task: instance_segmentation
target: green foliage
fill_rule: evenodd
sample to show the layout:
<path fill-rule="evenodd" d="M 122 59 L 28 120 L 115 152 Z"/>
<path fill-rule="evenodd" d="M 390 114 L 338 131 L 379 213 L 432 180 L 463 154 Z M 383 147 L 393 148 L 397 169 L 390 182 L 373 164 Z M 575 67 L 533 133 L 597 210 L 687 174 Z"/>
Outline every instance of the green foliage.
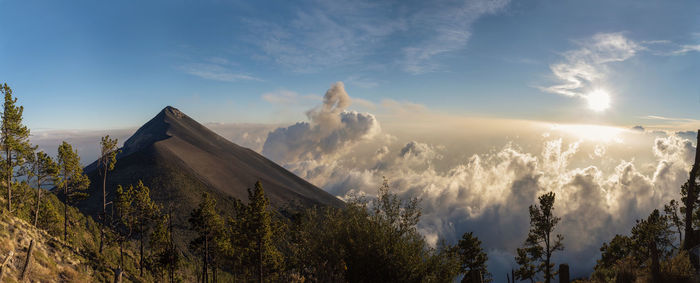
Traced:
<path fill-rule="evenodd" d="M 42 151 L 30 155 L 31 170 L 29 172 L 29 178 L 34 177 L 36 188 L 36 203 L 33 222 L 36 227 L 38 224 L 41 208 L 42 200 L 42 195 L 46 186 L 53 186 L 58 176 L 58 166 L 53 159 L 49 155 Z"/>
<path fill-rule="evenodd" d="M 274 245 L 273 240 L 272 218 L 269 209 L 269 201 L 265 195 L 261 182 L 257 181 L 253 189 L 248 189 L 248 194 L 249 202 L 247 211 L 244 222 L 244 228 L 246 233 L 247 243 L 246 247 L 247 255 L 247 260 L 253 264 L 256 268 L 256 275 L 260 280 L 269 281 L 275 280 L 279 268 L 282 262 L 282 256 Z"/>
<path fill-rule="evenodd" d="M 68 210 L 68 205 L 72 204 L 79 200 L 85 199 L 88 195 L 86 191 L 89 185 L 89 180 L 85 174 L 84 176 L 80 162 L 80 158 L 76 150 L 68 143 L 63 141 L 58 150 L 58 166 L 59 170 L 58 187 L 62 189 L 62 196 L 64 200 L 64 241 L 67 241 L 69 221 L 67 210 Z"/>
<path fill-rule="evenodd" d="M 420 215 L 418 200 L 401 201 L 390 190 L 386 179 L 376 200 L 369 202 L 362 198 L 357 198 L 349 202 L 344 209 L 325 208 L 317 210 L 309 210 L 296 217 L 291 234 L 291 251 L 288 262 L 289 268 L 307 280 L 322 282 L 443 282 L 453 280 L 460 272 L 459 256 L 455 248 L 443 246 L 436 250 L 428 247 L 422 236 L 418 233 L 415 226 Z"/>
<path fill-rule="evenodd" d="M 139 180 L 136 187 L 132 185 L 125 189 L 119 185 L 117 189 L 117 200 L 115 204 L 117 211 L 116 219 L 120 226 L 116 228 L 121 230 L 118 241 L 122 242 L 132 236 L 136 236 L 139 243 L 139 273 L 142 277 L 146 264 L 145 245 L 146 237 L 151 234 L 151 230 L 156 226 L 162 217 L 160 214 L 160 206 L 154 203 L 150 197 L 150 189 Z"/>
<path fill-rule="evenodd" d="M 7 211 L 12 212 L 12 188 L 18 185 L 15 179 L 14 171 L 16 167 L 23 167 L 27 158 L 32 154 L 34 149 L 29 142 L 30 131 L 26 126 L 22 124 L 23 106 L 16 106 L 17 98 L 12 97 L 12 89 L 5 83 L 0 86 L 0 93 L 4 94 L 3 112 L 1 117 L 0 130 L 0 148 L 3 153 L 2 177 L 4 178 L 7 194 Z"/>
<path fill-rule="evenodd" d="M 473 232 L 463 233 L 462 239 L 460 239 L 457 245 L 457 248 L 461 261 L 460 271 L 465 274 L 464 279 L 470 278 L 477 275 L 472 275 L 473 272 L 480 272 L 479 275 L 483 278 L 487 278 L 490 282 L 490 274 L 487 269 L 486 261 L 488 260 L 488 256 L 481 247 L 481 242 L 477 237 L 473 235 Z"/>
<path fill-rule="evenodd" d="M 545 282 L 550 282 L 556 274 L 554 270 L 555 265 L 551 260 L 552 253 L 556 251 L 560 251 L 564 248 L 562 243 L 563 237 L 557 233 L 556 238 L 552 238 L 551 235 L 560 219 L 560 218 L 553 215 L 555 196 L 553 192 L 545 194 L 538 198 L 540 205 L 531 205 L 529 209 L 530 215 L 530 230 L 523 247 L 517 249 L 516 261 L 520 267 L 514 274 L 517 279 L 534 281 L 536 274 L 540 272 L 544 272 L 544 278 Z"/>
<path fill-rule="evenodd" d="M 190 227 L 197 233 L 197 237 L 190 242 L 190 248 L 197 254 L 201 256 L 202 260 L 202 271 L 204 282 L 207 282 L 208 270 L 211 266 L 216 273 L 217 266 L 215 260 L 215 264 L 211 265 L 212 258 L 216 258 L 220 252 L 227 250 L 220 245 L 226 245 L 224 230 L 224 221 L 216 209 L 216 200 L 208 193 L 203 193 L 201 201 L 197 209 L 193 210 L 189 219 Z"/>
<path fill-rule="evenodd" d="M 680 247 L 683 241 L 682 234 L 683 229 L 685 225 L 683 219 L 679 215 L 679 203 L 675 200 L 671 200 L 668 204 L 664 205 L 664 214 L 669 223 L 667 224 L 671 227 L 675 228 L 678 235 L 678 243 L 679 243 L 678 247 Z"/>

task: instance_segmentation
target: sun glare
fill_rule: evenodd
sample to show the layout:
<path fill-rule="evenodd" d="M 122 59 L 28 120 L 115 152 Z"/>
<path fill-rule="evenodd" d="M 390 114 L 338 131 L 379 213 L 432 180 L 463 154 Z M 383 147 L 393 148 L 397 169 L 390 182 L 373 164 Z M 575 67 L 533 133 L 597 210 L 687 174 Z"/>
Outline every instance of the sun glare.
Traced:
<path fill-rule="evenodd" d="M 589 109 L 599 112 L 608 109 L 610 106 L 610 97 L 606 90 L 599 89 L 590 93 L 585 97 L 588 103 Z"/>
<path fill-rule="evenodd" d="M 551 130 L 562 132 L 579 139 L 593 141 L 611 143 L 623 143 L 623 134 L 629 130 L 615 127 L 598 125 L 578 124 L 560 124 L 551 126 Z"/>

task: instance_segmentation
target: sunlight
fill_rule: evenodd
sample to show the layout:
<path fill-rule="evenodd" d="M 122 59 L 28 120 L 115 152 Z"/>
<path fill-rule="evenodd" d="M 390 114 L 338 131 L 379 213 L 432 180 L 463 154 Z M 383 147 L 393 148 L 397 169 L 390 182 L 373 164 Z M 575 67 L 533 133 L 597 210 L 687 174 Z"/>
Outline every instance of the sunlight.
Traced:
<path fill-rule="evenodd" d="M 608 109 L 610 106 L 610 96 L 606 90 L 599 89 L 590 93 L 585 97 L 588 102 L 589 109 L 599 112 Z"/>
<path fill-rule="evenodd" d="M 626 129 L 608 126 L 579 124 L 570 124 L 568 125 L 553 125 L 551 130 L 563 132 L 577 138 L 584 140 L 603 142 L 611 142 L 622 143 L 622 134 L 628 130 Z"/>

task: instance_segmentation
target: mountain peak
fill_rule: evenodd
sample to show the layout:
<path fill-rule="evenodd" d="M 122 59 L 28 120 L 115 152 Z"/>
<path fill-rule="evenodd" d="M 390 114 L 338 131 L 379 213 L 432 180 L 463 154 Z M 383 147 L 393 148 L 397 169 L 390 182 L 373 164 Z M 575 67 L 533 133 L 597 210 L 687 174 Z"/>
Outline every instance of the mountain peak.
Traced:
<path fill-rule="evenodd" d="M 185 114 L 178 109 L 174 107 L 170 106 L 166 106 L 161 112 L 167 116 L 171 116 L 177 118 L 181 118 L 186 116 Z"/>

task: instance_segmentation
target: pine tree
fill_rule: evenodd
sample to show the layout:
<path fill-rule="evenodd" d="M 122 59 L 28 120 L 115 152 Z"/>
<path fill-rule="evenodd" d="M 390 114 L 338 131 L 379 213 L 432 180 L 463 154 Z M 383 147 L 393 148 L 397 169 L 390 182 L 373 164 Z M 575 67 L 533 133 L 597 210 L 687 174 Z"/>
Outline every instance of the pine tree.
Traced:
<path fill-rule="evenodd" d="M 112 225 L 116 233 L 116 237 L 119 244 L 120 254 L 120 267 L 124 268 L 124 258 L 123 245 L 126 240 L 131 236 L 133 224 L 133 215 L 135 210 L 132 205 L 135 192 L 133 185 L 129 185 L 129 187 L 125 188 L 118 184 L 115 194 L 115 202 L 113 206 Z"/>
<path fill-rule="evenodd" d="M 29 174 L 34 177 L 36 181 L 37 195 L 36 204 L 36 208 L 34 212 L 34 224 L 36 227 L 38 223 L 39 213 L 41 206 L 41 198 L 45 185 L 53 186 L 57 178 L 58 172 L 58 166 L 50 156 L 44 152 L 40 151 L 31 156 L 32 169 Z"/>
<path fill-rule="evenodd" d="M 133 217 L 134 231 L 138 234 L 140 247 L 140 262 L 139 264 L 140 276 L 143 276 L 143 272 L 145 265 L 144 240 L 146 236 L 153 227 L 155 220 L 160 217 L 160 206 L 154 203 L 151 198 L 149 188 L 143 184 L 144 183 L 139 179 L 135 192 L 132 204 L 134 212 Z"/>
<path fill-rule="evenodd" d="M 664 205 L 664 213 L 666 218 L 669 222 L 669 225 L 675 227 L 678 234 L 678 240 L 680 244 L 679 247 L 683 242 L 683 237 L 682 230 L 683 232 L 684 223 L 683 219 L 679 215 L 679 203 L 675 200 L 671 200 L 668 204 Z"/>
<path fill-rule="evenodd" d="M 224 229 L 224 224 L 223 220 L 216 210 L 216 200 L 207 193 L 203 193 L 202 200 L 197 208 L 193 210 L 189 219 L 191 229 L 197 232 L 198 237 L 192 240 L 190 247 L 195 250 L 198 250 L 202 257 L 202 282 L 206 283 L 209 282 L 208 272 L 211 258 L 217 255 L 211 255 L 220 249 L 215 245 L 225 242 L 220 239 L 225 236 Z M 217 266 L 215 264 L 210 267 L 215 271 Z M 216 277 L 216 272 L 212 273 Z M 215 283 L 216 278 L 213 278 Z"/>
<path fill-rule="evenodd" d="M 175 249 L 173 238 L 171 211 L 168 214 L 156 219 L 156 224 L 149 238 L 149 242 L 152 252 L 150 260 L 154 272 L 160 276 L 164 276 L 166 273 L 168 274 L 169 282 L 174 282 L 174 270 L 179 261 L 179 257 Z"/>
<path fill-rule="evenodd" d="M 516 262 L 520 265 L 520 269 L 516 271 L 515 276 L 519 279 L 524 280 L 528 279 L 534 282 L 534 277 L 536 273 L 544 271 L 545 283 L 549 283 L 554 277 L 555 273 L 553 269 L 554 265 L 551 261 L 552 252 L 563 250 L 562 236 L 558 234 L 554 240 L 551 235 L 560 219 L 560 218 L 553 215 L 555 196 L 556 195 L 552 192 L 539 196 L 539 206 L 535 205 L 531 205 L 529 209 L 530 217 L 530 230 L 523 248 L 517 248 Z"/>
<path fill-rule="evenodd" d="M 469 282 L 468 280 L 472 278 L 486 278 L 486 281 L 490 281 L 490 274 L 488 273 L 486 264 L 488 257 L 481 246 L 481 241 L 471 232 L 463 234 L 462 239 L 460 239 L 457 245 L 457 249 L 461 260 L 461 272 L 465 274 L 462 282 Z"/>
<path fill-rule="evenodd" d="M 271 223 L 272 219 L 269 210 L 269 201 L 265 195 L 264 190 L 260 181 L 257 181 L 254 189 L 248 189 L 249 198 L 248 211 L 246 219 L 246 230 L 249 241 L 248 247 L 249 253 L 249 257 L 256 267 L 258 282 L 263 282 L 269 273 L 275 271 L 281 263 L 281 254 L 274 245 L 272 240 L 273 232 Z"/>
<path fill-rule="evenodd" d="M 105 239 L 105 227 L 108 222 L 107 217 L 107 196 L 106 187 L 107 173 L 115 168 L 116 160 L 116 155 L 118 154 L 117 145 L 117 139 L 111 139 L 109 135 L 101 138 L 100 146 L 101 144 L 101 154 L 98 162 L 99 172 L 102 177 L 102 213 L 100 216 L 103 223 L 100 232 L 100 241 L 99 252 L 102 253 Z"/>
<path fill-rule="evenodd" d="M 11 89 L 6 83 L 0 86 L 0 93 L 4 94 L 4 101 L 1 126 L 0 146 L 4 154 L 2 172 L 5 179 L 5 184 L 7 191 L 7 208 L 8 212 L 12 213 L 12 188 L 17 185 L 14 179 L 14 169 L 18 166 L 24 165 L 25 161 L 34 149 L 29 142 L 29 137 L 30 131 L 22 122 L 23 106 L 16 106 L 17 98 L 13 98 Z"/>
<path fill-rule="evenodd" d="M 672 242 L 671 238 L 673 233 L 670 228 L 666 217 L 660 214 L 659 210 L 655 209 L 648 217 L 647 219 L 637 220 L 636 224 L 631 231 L 632 247 L 632 252 L 636 259 L 641 264 L 650 260 L 650 267 L 652 278 L 652 282 L 661 282 L 660 259 L 667 257 L 670 253 Z"/>
<path fill-rule="evenodd" d="M 90 181 L 83 172 L 80 162 L 80 158 L 76 150 L 68 143 L 63 141 L 58 150 L 59 184 L 59 188 L 63 188 L 64 208 L 64 241 L 67 241 L 69 221 L 68 214 L 68 206 L 79 200 L 85 199 L 88 195 L 85 191 L 88 189 Z"/>

